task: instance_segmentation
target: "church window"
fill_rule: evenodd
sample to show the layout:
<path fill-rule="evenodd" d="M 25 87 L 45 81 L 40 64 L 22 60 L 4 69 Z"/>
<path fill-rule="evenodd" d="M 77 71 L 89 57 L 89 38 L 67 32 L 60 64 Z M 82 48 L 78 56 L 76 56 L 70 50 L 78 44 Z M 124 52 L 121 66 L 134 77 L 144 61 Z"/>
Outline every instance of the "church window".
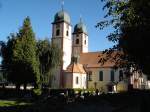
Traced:
<path fill-rule="evenodd" d="M 77 37 L 79 37 L 79 34 L 77 34 Z"/>
<path fill-rule="evenodd" d="M 103 81 L 103 71 L 100 71 L 99 74 L 99 81 Z"/>
<path fill-rule="evenodd" d="M 114 81 L 114 70 L 111 70 L 110 75 L 110 81 Z"/>
<path fill-rule="evenodd" d="M 76 39 L 76 44 L 79 44 L 79 39 Z"/>
<path fill-rule="evenodd" d="M 89 71 L 88 74 L 88 81 L 92 81 L 92 71 Z"/>
<path fill-rule="evenodd" d="M 77 76 L 76 78 L 76 84 L 80 83 L 79 82 L 79 78 Z"/>
<path fill-rule="evenodd" d="M 60 30 L 58 28 L 56 31 L 56 36 L 59 36 L 60 34 Z"/>
<path fill-rule="evenodd" d="M 69 34 L 68 29 L 66 32 L 66 36 L 70 35 Z"/>
<path fill-rule="evenodd" d="M 123 79 L 123 71 L 121 69 L 119 72 L 119 81 L 122 81 Z"/>
<path fill-rule="evenodd" d="M 84 42 L 85 46 L 86 44 L 86 39 Z"/>

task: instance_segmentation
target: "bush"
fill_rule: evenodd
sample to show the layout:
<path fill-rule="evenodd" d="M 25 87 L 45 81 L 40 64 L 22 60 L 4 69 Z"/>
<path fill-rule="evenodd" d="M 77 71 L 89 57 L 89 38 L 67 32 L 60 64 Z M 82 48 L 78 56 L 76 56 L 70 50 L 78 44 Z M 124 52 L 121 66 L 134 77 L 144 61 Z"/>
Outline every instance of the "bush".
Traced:
<path fill-rule="evenodd" d="M 41 89 L 37 88 L 39 89 L 33 89 L 33 91 L 34 95 L 39 96 L 40 96 L 42 92 Z"/>

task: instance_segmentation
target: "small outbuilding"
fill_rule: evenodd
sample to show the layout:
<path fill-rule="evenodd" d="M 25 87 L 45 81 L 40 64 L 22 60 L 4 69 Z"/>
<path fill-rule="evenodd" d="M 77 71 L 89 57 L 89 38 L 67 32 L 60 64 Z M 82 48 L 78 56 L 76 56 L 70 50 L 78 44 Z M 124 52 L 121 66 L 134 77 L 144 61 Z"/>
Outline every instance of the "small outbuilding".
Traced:
<path fill-rule="evenodd" d="M 67 88 L 75 88 L 86 89 L 87 87 L 87 75 L 84 68 L 82 64 L 76 63 L 71 63 L 67 68 L 66 72 L 65 70 L 64 79 L 64 87 Z"/>

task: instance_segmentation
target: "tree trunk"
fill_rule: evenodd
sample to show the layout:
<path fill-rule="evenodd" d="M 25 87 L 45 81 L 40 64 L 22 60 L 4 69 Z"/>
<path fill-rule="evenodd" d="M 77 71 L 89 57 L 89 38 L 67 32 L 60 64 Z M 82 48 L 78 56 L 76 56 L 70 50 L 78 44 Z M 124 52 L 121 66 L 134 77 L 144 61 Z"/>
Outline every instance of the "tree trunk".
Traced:
<path fill-rule="evenodd" d="M 27 86 L 26 82 L 23 86 L 24 86 L 24 91 L 26 91 Z"/>
<path fill-rule="evenodd" d="M 16 84 L 16 90 L 20 90 L 20 84 Z"/>

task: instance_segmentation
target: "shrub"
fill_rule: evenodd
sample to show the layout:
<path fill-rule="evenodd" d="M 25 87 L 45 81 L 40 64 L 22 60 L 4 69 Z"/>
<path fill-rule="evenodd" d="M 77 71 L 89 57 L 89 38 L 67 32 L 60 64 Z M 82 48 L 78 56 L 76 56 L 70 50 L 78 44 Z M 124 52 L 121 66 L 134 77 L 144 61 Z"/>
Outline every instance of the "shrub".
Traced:
<path fill-rule="evenodd" d="M 42 92 L 41 89 L 37 88 L 39 89 L 33 89 L 34 95 L 39 96 L 40 96 Z"/>

